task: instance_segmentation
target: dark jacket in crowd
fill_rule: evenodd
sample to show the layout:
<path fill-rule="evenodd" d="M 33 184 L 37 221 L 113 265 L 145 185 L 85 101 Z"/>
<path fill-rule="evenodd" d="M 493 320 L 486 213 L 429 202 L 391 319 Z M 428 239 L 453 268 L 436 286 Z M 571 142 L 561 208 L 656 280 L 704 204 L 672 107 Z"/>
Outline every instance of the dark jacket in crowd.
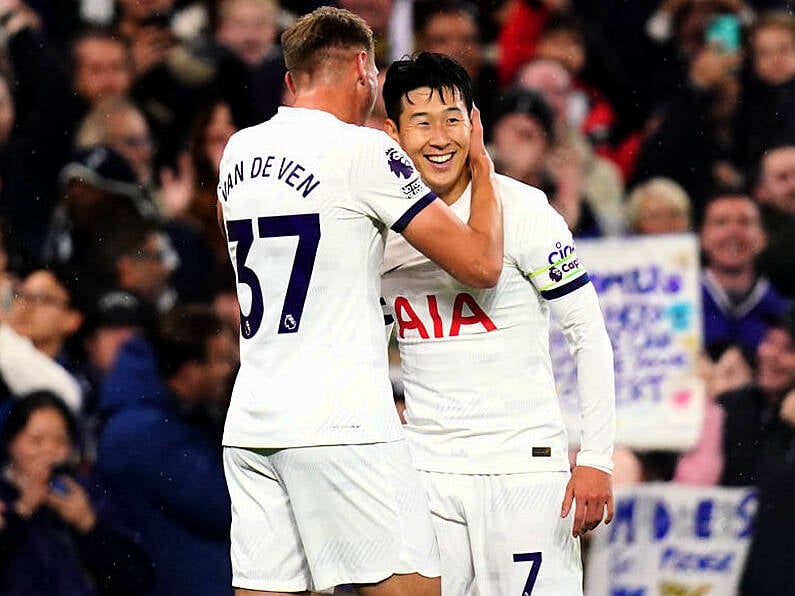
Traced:
<path fill-rule="evenodd" d="M 791 572 L 795 566 L 795 548 L 791 545 L 795 531 L 795 428 L 779 417 L 779 404 L 771 402 L 757 387 L 751 386 L 719 396 L 718 401 L 725 411 L 723 440 L 725 465 L 721 484 L 728 486 L 758 486 L 759 502 L 754 533 L 747 560 L 741 590 L 743 596 L 795 596 L 795 586 Z"/>
<path fill-rule="evenodd" d="M 148 596 L 172 596 L 178 594 L 197 596 L 219 596 L 232 593 L 231 583 L 230 542 L 231 506 L 224 478 L 220 435 L 209 419 L 180 407 L 159 376 L 151 343 L 137 336 L 123 346 L 103 385 L 101 404 L 106 418 L 99 440 L 97 466 L 100 473 L 131 517 L 131 522 L 141 534 L 143 543 L 155 565 L 155 584 Z"/>
<path fill-rule="evenodd" d="M 763 278 L 759 278 L 749 293 L 743 297 L 733 298 L 706 272 L 702 280 L 702 301 L 704 328 L 704 343 L 707 353 L 715 360 L 726 348 L 736 345 L 740 347 L 748 360 L 753 361 L 758 346 L 772 322 L 781 317 L 791 307 L 791 302 L 784 297 Z"/>
<path fill-rule="evenodd" d="M 763 223 L 767 238 L 767 243 L 764 251 L 759 257 L 757 264 L 759 271 L 769 279 L 777 289 L 791 299 L 795 299 L 795 249 L 794 245 L 795 235 L 795 215 L 785 213 L 764 204 L 760 209 Z"/>
<path fill-rule="evenodd" d="M 751 79 L 745 84 L 740 113 L 737 138 L 743 140 L 739 152 L 739 157 L 748 173 L 748 178 L 752 180 L 765 150 L 776 145 L 795 143 L 795 79 L 779 85 L 770 85 Z"/>
<path fill-rule="evenodd" d="M 58 172 L 70 153 L 74 115 L 68 70 L 64 61 L 46 37 L 33 29 L 27 28 L 15 34 L 8 42 L 8 54 L 14 69 L 14 79 L 11 89 L 16 111 L 15 127 L 8 141 L 0 147 L 0 219 L 5 219 L 9 252 L 13 265 L 20 267 L 35 263 L 39 255 L 57 198 L 56 180 Z"/>
<path fill-rule="evenodd" d="M 640 149 L 631 186 L 653 177 L 668 177 L 673 179 L 685 189 L 691 200 L 696 221 L 700 223 L 706 201 L 714 191 L 717 184 L 712 171 L 717 161 L 732 161 L 735 147 L 716 133 L 716 127 L 711 114 L 716 95 L 714 91 L 700 88 L 687 83 L 664 110 L 659 127 L 644 140 Z"/>
<path fill-rule="evenodd" d="M 62 520 L 53 510 L 43 506 L 27 520 L 15 513 L 13 506 L 18 497 L 18 490 L 5 480 L 0 480 L 0 500 L 6 505 L 3 514 L 4 526 L 0 532 L 0 594 L 7 596 L 139 596 L 151 584 L 152 576 L 151 564 L 140 545 L 136 543 L 131 532 L 125 532 L 107 516 L 100 490 L 84 485 L 97 515 L 97 523 L 89 532 L 82 534 Z"/>

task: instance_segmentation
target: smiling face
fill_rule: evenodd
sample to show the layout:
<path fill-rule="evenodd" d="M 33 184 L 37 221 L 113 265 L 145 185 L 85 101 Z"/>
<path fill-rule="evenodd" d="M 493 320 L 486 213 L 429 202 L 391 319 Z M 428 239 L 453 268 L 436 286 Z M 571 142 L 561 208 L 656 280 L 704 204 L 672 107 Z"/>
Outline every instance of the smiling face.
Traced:
<path fill-rule="evenodd" d="M 709 268 L 729 272 L 742 272 L 754 266 L 754 260 L 764 247 L 765 239 L 757 208 L 754 202 L 747 197 L 730 195 L 712 201 L 707 205 L 701 232 L 701 247 L 707 258 Z"/>
<path fill-rule="evenodd" d="M 39 409 L 32 413 L 23 430 L 10 442 L 8 450 L 10 462 L 17 472 L 25 477 L 45 482 L 49 477 L 53 467 L 67 460 L 71 450 L 71 444 L 67 425 L 61 413 L 54 408 L 48 407 Z"/>
<path fill-rule="evenodd" d="M 387 131 L 403 148 L 417 167 L 425 183 L 441 198 L 450 204 L 457 200 L 468 184 L 470 177 L 467 161 L 470 143 L 471 124 L 464 101 L 460 93 L 445 89 L 443 96 L 427 87 L 412 90 L 402 100 L 402 108 L 398 123 L 387 119 Z"/>
<path fill-rule="evenodd" d="M 771 328 L 765 335 L 757 350 L 757 384 L 765 391 L 773 395 L 782 395 L 795 386 L 795 344 L 792 337 L 783 329 Z"/>

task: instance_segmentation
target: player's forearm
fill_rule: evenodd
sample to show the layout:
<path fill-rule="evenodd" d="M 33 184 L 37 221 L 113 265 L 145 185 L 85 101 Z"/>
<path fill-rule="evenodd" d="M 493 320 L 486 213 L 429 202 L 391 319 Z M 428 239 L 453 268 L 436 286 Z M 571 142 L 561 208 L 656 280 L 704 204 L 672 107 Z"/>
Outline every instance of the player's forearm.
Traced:
<path fill-rule="evenodd" d="M 496 181 L 490 160 L 473 160 L 471 164 L 472 176 L 471 186 L 472 194 L 470 216 L 467 224 L 471 230 L 472 240 L 469 244 L 470 250 L 478 263 L 484 287 L 490 287 L 496 284 L 501 272 L 504 252 L 502 211 L 496 188 Z"/>
<path fill-rule="evenodd" d="M 562 298 L 550 301 L 550 305 L 563 330 L 575 359 L 582 420 L 581 447 L 577 457 L 577 464 L 596 468 L 608 472 L 612 472 L 612 455 L 615 438 L 615 391 L 613 351 L 603 320 L 595 290 L 590 283 Z"/>

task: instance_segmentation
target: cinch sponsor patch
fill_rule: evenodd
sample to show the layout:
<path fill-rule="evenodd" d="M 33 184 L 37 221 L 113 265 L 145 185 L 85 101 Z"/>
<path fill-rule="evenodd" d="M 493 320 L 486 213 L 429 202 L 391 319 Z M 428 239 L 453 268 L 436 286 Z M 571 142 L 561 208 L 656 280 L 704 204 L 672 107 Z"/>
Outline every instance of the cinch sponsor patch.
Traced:
<path fill-rule="evenodd" d="M 532 447 L 532 457 L 551 457 L 551 447 Z"/>

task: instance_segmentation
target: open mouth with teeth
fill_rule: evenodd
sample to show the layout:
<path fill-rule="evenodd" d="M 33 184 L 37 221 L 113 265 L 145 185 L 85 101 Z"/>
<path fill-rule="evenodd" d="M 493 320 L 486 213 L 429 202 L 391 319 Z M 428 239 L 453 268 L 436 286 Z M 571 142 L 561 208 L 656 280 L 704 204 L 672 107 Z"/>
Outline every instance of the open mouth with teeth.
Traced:
<path fill-rule="evenodd" d="M 435 164 L 440 164 L 438 165 L 444 164 L 450 161 L 453 157 L 455 153 L 449 153 L 442 155 L 425 155 L 425 158 Z"/>

